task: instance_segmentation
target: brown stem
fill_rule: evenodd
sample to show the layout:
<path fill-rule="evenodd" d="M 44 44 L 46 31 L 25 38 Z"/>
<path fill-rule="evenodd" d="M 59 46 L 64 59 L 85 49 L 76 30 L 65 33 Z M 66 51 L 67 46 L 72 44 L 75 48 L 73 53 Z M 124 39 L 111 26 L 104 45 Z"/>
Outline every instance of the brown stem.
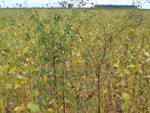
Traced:
<path fill-rule="evenodd" d="M 63 87 L 65 86 L 64 82 L 65 84 L 65 79 L 64 75 L 65 71 L 65 66 L 63 56 L 63 54 L 61 50 L 62 63 L 62 68 L 63 80 Z M 65 88 L 63 88 L 63 113 L 65 113 Z M 63 45 L 62 42 L 61 45 Z"/>
<path fill-rule="evenodd" d="M 98 93 L 97 97 L 98 101 L 98 113 L 100 113 L 100 79 L 99 72 L 97 76 L 98 78 Z"/>

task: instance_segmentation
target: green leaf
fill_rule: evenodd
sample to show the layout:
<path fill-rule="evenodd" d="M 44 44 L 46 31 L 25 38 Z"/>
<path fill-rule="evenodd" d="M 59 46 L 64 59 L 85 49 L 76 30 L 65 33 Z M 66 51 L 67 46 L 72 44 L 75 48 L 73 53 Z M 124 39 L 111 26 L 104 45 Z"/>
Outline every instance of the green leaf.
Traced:
<path fill-rule="evenodd" d="M 0 70 L 3 71 L 4 71 L 5 68 L 2 66 L 0 66 Z"/>
<path fill-rule="evenodd" d="M 3 71 L 6 69 L 2 66 L 0 66 L 0 75 L 3 75 Z"/>
<path fill-rule="evenodd" d="M 101 106 L 100 109 L 101 112 L 99 113 L 105 113 L 103 108 Z"/>
<path fill-rule="evenodd" d="M 122 95 L 125 102 L 129 102 L 130 101 L 130 97 L 127 93 L 123 93 Z"/>
<path fill-rule="evenodd" d="M 5 75 L 0 75 L 0 80 L 5 79 Z M 0 74 L 1 74 L 1 73 L 0 72 Z"/>
<path fill-rule="evenodd" d="M 130 104 L 130 102 L 125 102 L 121 105 L 121 109 L 124 110 L 128 108 Z"/>
<path fill-rule="evenodd" d="M 6 84 L 5 87 L 5 89 L 11 89 L 12 87 L 12 85 L 10 84 Z"/>
<path fill-rule="evenodd" d="M 34 113 L 40 111 L 39 105 L 32 103 L 34 102 L 29 102 L 27 108 L 28 106 L 28 110 L 29 109 Z"/>

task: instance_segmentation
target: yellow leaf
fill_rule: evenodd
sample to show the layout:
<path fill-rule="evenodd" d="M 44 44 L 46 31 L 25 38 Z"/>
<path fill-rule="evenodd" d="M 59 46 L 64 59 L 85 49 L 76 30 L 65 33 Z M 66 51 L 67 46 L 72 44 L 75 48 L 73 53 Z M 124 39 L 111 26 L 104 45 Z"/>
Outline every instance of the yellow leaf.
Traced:
<path fill-rule="evenodd" d="M 34 61 L 30 58 L 29 61 L 31 63 Z"/>
<path fill-rule="evenodd" d="M 74 57 L 72 61 L 75 63 L 78 63 L 78 57 Z"/>
<path fill-rule="evenodd" d="M 57 94 L 60 96 L 64 95 L 63 94 L 63 90 L 61 89 L 57 89 Z"/>
<path fill-rule="evenodd" d="M 35 95 L 37 96 L 41 95 L 40 94 L 38 90 L 35 90 Z"/>
<path fill-rule="evenodd" d="M 50 113 L 54 113 L 53 109 L 48 109 L 48 112 Z"/>
<path fill-rule="evenodd" d="M 30 69 L 30 73 L 33 73 L 35 71 L 35 67 L 32 66 Z"/>
<path fill-rule="evenodd" d="M 20 75 L 16 75 L 17 78 L 19 79 L 23 79 L 24 77 Z"/>
<path fill-rule="evenodd" d="M 85 76 L 81 76 L 81 79 L 84 80 L 87 78 Z"/>
<path fill-rule="evenodd" d="M 19 106 L 15 108 L 14 111 L 18 113 L 20 113 L 24 110 L 25 110 L 26 107 L 24 106 Z"/>
<path fill-rule="evenodd" d="M 30 86 L 30 85 L 27 81 L 26 86 L 28 89 Z"/>
<path fill-rule="evenodd" d="M 17 70 L 14 68 L 10 70 L 9 73 L 11 74 L 15 72 Z"/>
<path fill-rule="evenodd" d="M 27 83 L 27 80 L 24 79 L 21 81 L 21 85 L 23 85 Z"/>
<path fill-rule="evenodd" d="M 67 99 L 65 99 L 65 102 L 69 104 L 73 102 L 72 101 Z"/>
<path fill-rule="evenodd" d="M 118 68 L 119 66 L 116 62 L 114 65 L 115 68 Z"/>
<path fill-rule="evenodd" d="M 3 109 L 3 105 L 2 102 L 3 104 L 1 97 L 0 100 L 0 109 Z"/>
<path fill-rule="evenodd" d="M 17 89 L 21 86 L 19 84 L 15 84 L 14 90 L 15 89 Z"/>
<path fill-rule="evenodd" d="M 144 52 L 145 56 L 149 57 L 150 56 L 148 52 Z"/>
<path fill-rule="evenodd" d="M 47 75 L 44 75 L 44 82 L 47 83 L 48 79 Z"/>
<path fill-rule="evenodd" d="M 27 82 L 23 80 L 22 80 L 21 83 L 21 85 L 23 85 Z"/>
<path fill-rule="evenodd" d="M 56 77 L 58 80 L 60 77 L 60 75 L 57 74 Z"/>
<path fill-rule="evenodd" d="M 45 106 L 46 102 L 45 99 L 44 101 L 43 99 L 42 101 Z"/>

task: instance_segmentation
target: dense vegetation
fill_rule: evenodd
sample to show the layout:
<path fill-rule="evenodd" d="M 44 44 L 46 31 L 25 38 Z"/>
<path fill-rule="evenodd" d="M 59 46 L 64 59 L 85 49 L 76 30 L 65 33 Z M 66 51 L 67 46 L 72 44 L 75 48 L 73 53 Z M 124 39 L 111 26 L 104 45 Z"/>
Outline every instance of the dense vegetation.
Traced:
<path fill-rule="evenodd" d="M 94 8 L 137 8 L 137 6 L 133 5 L 94 5 Z"/>
<path fill-rule="evenodd" d="M 14 10 L 8 9 L 6 10 L 0 10 L 0 90 L 0 113 L 28 113 L 32 112 L 45 113 L 55 113 L 59 112 L 74 113 L 94 113 L 98 112 L 105 113 L 150 113 L 150 68 L 150 42 L 149 38 L 150 34 L 150 11 L 133 9 L 127 10 L 97 10 L 75 9 L 34 9 Z"/>

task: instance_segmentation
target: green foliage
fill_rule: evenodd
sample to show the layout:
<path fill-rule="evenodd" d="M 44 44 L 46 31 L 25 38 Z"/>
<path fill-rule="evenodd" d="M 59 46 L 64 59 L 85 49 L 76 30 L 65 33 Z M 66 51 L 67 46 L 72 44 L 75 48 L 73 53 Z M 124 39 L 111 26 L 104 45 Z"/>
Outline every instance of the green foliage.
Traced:
<path fill-rule="evenodd" d="M 39 105 L 35 104 L 31 102 L 30 103 L 29 102 L 27 106 L 28 108 L 28 109 L 32 110 L 30 111 L 34 113 L 40 111 Z"/>
<path fill-rule="evenodd" d="M 130 97 L 127 93 L 123 93 L 122 96 L 124 100 L 123 104 L 121 105 L 121 109 L 124 110 L 129 107 L 130 103 Z"/>

